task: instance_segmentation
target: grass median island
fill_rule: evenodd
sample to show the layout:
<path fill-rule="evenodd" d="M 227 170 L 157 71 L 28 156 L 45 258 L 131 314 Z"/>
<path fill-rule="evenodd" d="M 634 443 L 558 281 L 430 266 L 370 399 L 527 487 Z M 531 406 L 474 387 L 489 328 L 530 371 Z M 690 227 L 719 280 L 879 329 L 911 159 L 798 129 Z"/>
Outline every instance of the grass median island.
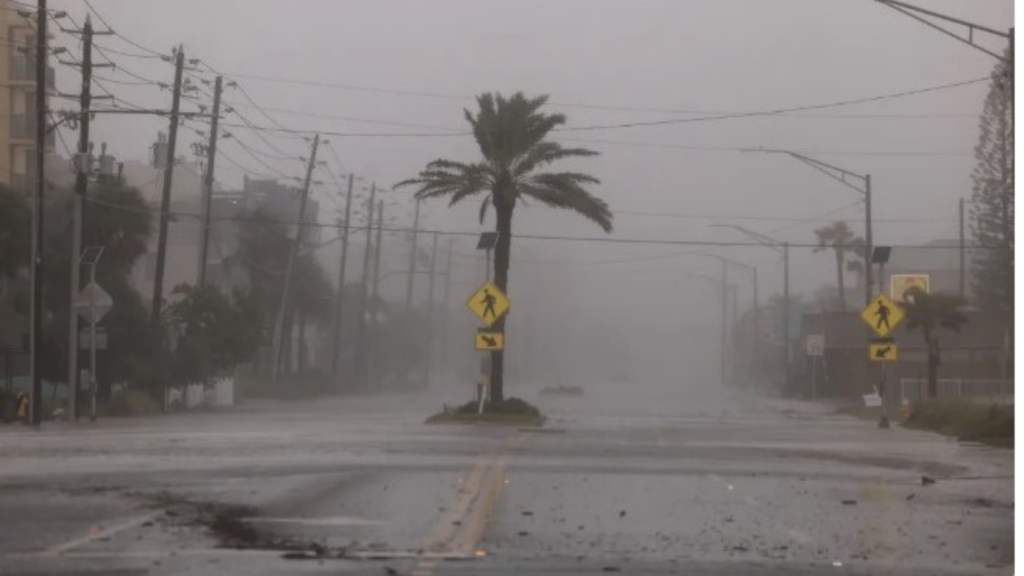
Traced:
<path fill-rule="evenodd" d="M 914 404 L 909 417 L 904 423 L 905 427 L 935 431 L 944 435 L 956 437 L 958 440 L 978 442 L 994 446 L 1012 448 L 1014 444 L 1014 417 L 1013 406 L 976 404 L 962 401 L 935 399 Z"/>
<path fill-rule="evenodd" d="M 443 411 L 428 418 L 425 424 L 437 424 L 456 423 L 467 424 L 476 423 L 523 426 L 542 426 L 545 420 L 539 409 L 525 401 L 517 398 L 508 398 L 499 402 L 485 402 L 483 413 L 479 413 L 479 405 L 477 401 L 471 401 L 459 406 L 453 407 L 446 406 Z"/>

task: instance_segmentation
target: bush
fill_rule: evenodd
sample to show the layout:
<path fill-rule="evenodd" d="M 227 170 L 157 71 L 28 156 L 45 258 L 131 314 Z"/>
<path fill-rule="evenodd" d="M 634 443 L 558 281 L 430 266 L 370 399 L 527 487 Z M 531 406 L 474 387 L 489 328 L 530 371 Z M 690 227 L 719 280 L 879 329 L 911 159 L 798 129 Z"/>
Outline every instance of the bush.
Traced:
<path fill-rule="evenodd" d="M 125 390 L 116 393 L 98 409 L 103 416 L 144 416 L 157 414 L 161 412 L 161 405 L 147 394 L 137 390 Z"/>
<path fill-rule="evenodd" d="M 508 398 L 500 402 L 485 402 L 483 414 L 508 415 L 526 416 L 528 417 L 537 418 L 541 416 L 540 410 L 536 407 L 523 400 L 514 398 Z M 459 415 L 476 415 L 479 410 L 479 405 L 477 401 L 471 401 L 455 408 L 454 414 Z"/>
<path fill-rule="evenodd" d="M 446 406 L 444 411 L 428 418 L 426 424 L 456 423 L 465 424 L 490 424 L 524 426 L 542 426 L 545 420 L 539 409 L 520 399 L 514 398 L 509 398 L 500 402 L 489 402 L 485 403 L 483 414 L 478 414 L 479 404 L 475 401 L 471 401 L 451 409 Z"/>
<path fill-rule="evenodd" d="M 1003 446 L 1012 444 L 1014 429 L 1014 415 L 1012 406 L 983 405 L 954 400 L 931 400 L 915 404 L 905 424 L 909 427 L 932 430 L 944 435 L 951 436 L 963 441 L 975 441 Z"/>

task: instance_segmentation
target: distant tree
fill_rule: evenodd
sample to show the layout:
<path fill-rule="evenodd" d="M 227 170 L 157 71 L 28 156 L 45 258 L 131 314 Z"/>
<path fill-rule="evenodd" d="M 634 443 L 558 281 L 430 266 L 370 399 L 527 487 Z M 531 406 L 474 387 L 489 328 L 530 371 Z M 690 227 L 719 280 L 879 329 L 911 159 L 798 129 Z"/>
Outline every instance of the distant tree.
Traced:
<path fill-rule="evenodd" d="M 275 214 L 263 208 L 258 208 L 244 214 L 241 221 L 237 251 L 226 260 L 229 265 L 241 267 L 248 279 L 253 298 L 259 302 L 268 326 L 268 330 L 272 330 L 281 299 L 283 284 L 291 242 L 286 224 Z M 333 290 L 322 267 L 312 252 L 299 255 L 295 263 L 289 309 L 286 314 L 285 330 L 290 334 L 294 328 L 299 328 L 302 335 L 300 349 L 305 350 L 305 334 L 302 328 L 304 318 L 308 318 L 318 325 L 323 326 L 330 322 L 333 298 Z"/>
<path fill-rule="evenodd" d="M 932 398 L 937 397 L 938 368 L 941 362 L 941 349 L 938 329 L 943 328 L 956 332 L 969 320 L 962 310 L 967 301 L 959 295 L 936 292 L 930 294 L 917 287 L 913 287 L 907 291 L 903 306 L 906 316 L 908 329 L 919 329 L 927 346 L 927 371 L 928 395 Z"/>
<path fill-rule="evenodd" d="M 856 237 L 845 221 L 837 221 L 831 225 L 815 230 L 819 246 L 813 251 L 818 252 L 829 250 L 833 252 L 836 263 L 840 310 L 846 312 L 844 276 L 844 269 L 852 271 L 860 271 L 864 268 L 861 262 L 850 257 L 863 256 L 864 244 L 863 238 Z"/>
<path fill-rule="evenodd" d="M 1011 97 L 1013 93 L 1008 65 L 1004 62 L 998 62 L 992 71 L 990 85 L 979 122 L 980 134 L 975 151 L 976 165 L 971 175 L 972 189 L 969 212 L 970 228 L 975 241 L 982 247 L 972 252 L 973 275 L 972 284 L 974 300 L 978 307 L 989 310 L 1005 310 L 1013 308 L 1014 287 L 1014 134 Z"/>
<path fill-rule="evenodd" d="M 101 322 L 108 334 L 109 348 L 100 354 L 97 378 L 104 393 L 112 382 L 128 382 L 135 386 L 157 390 L 165 377 L 160 329 L 148 320 L 144 303 L 130 282 L 130 273 L 136 263 L 146 252 L 153 229 L 153 213 L 136 188 L 125 185 L 121 179 L 102 179 L 92 187 L 83 217 L 81 246 L 103 246 L 105 250 L 96 270 L 96 280 L 113 298 L 113 308 Z M 44 243 L 46 263 L 44 270 L 44 305 L 43 378 L 63 383 L 67 379 L 69 306 L 71 229 L 70 222 L 72 192 L 64 188 L 50 191 L 47 197 L 47 228 Z"/>
<path fill-rule="evenodd" d="M 12 280 L 21 269 L 27 266 L 30 257 L 31 233 L 31 213 L 27 198 L 19 191 L 4 185 L 0 185 L 0 280 Z"/>
<path fill-rule="evenodd" d="M 486 93 L 476 97 L 479 109 L 475 114 L 466 109 L 464 113 L 484 159 L 471 163 L 439 159 L 431 162 L 414 178 L 401 182 L 396 186 L 416 186 L 416 198 L 449 198 L 450 205 L 484 192 L 486 196 L 480 207 L 481 224 L 490 205 L 495 209 L 498 240 L 495 248 L 494 269 L 495 284 L 507 293 L 513 214 L 518 200 L 528 197 L 552 208 L 572 210 L 597 224 L 607 232 L 611 232 L 613 216 L 606 203 L 589 192 L 586 186 L 599 183 L 592 175 L 576 172 L 545 172 L 540 170 L 561 159 L 592 156 L 598 153 L 582 148 L 564 148 L 558 143 L 546 139 L 553 129 L 567 121 L 564 115 L 543 113 L 539 110 L 547 101 L 547 96 L 528 98 L 519 92 L 507 99 L 499 94 Z M 503 399 L 504 352 L 493 352 L 491 393 L 496 402 Z M 505 321 L 504 317 L 495 324 L 496 331 L 504 331 Z"/>
<path fill-rule="evenodd" d="M 229 296 L 212 286 L 198 288 L 188 285 L 180 285 L 172 291 L 178 297 L 166 310 L 167 323 L 178 340 L 173 356 L 172 372 L 177 383 L 202 382 L 212 377 L 223 375 L 238 365 L 248 361 L 264 341 L 264 329 L 263 310 L 249 292 L 236 291 Z"/>

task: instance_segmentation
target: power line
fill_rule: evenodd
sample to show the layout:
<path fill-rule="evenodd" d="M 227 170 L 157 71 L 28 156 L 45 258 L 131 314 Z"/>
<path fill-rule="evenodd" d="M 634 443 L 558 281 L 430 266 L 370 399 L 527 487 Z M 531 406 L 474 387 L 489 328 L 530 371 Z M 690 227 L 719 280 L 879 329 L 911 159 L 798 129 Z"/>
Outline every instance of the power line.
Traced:
<path fill-rule="evenodd" d="M 515 238 L 521 240 L 530 240 L 638 245 L 672 245 L 718 247 L 749 246 L 763 246 L 761 242 L 749 241 L 721 241 L 666 239 L 618 238 L 607 236 L 580 236 L 525 234 L 516 234 Z M 342 229 L 345 224 L 320 222 L 303 222 L 266 218 L 236 216 L 213 218 L 218 222 L 248 222 L 261 224 L 287 226 L 312 226 L 321 228 Z M 420 229 L 419 233 L 445 235 L 479 237 L 480 231 L 437 230 Z M 133 208 L 91 198 L 86 201 L 116 209 L 155 214 L 158 210 Z M 904 245 L 890 245 L 894 247 L 934 249 L 951 249 L 950 246 L 924 245 L 920 246 Z M 789 243 L 790 248 L 820 248 L 819 243 Z M 412 228 L 401 228 L 383 227 L 382 232 L 403 233 L 412 232 Z M 175 216 L 201 219 L 201 214 L 186 212 L 170 212 Z M 991 246 L 974 244 L 966 247 L 973 249 L 1003 249 L 1003 246 Z M 840 246 L 854 248 L 854 245 Z"/>
<path fill-rule="evenodd" d="M 815 110 L 888 100 L 991 81 L 989 77 L 983 77 L 969 80 L 917 89 L 862 98 L 843 100 L 820 104 L 788 107 L 758 111 L 730 113 L 683 119 L 671 119 L 586 126 L 561 128 L 555 130 L 564 131 L 583 131 L 681 124 L 759 116 L 767 116 L 785 113 Z"/>
<path fill-rule="evenodd" d="M 547 104 L 557 107 L 653 113 L 715 115 L 738 117 L 749 115 L 770 115 L 774 116 L 785 115 L 840 105 L 849 105 L 918 94 L 931 91 L 968 85 L 990 80 L 986 77 L 971 80 L 905 92 L 877 96 L 824 105 L 792 107 L 775 111 L 757 111 L 686 110 L 598 105 L 579 103 L 569 103 L 553 101 Z M 300 85 L 332 89 L 385 94 L 455 101 L 474 101 L 476 96 L 417 91 L 396 90 L 320 81 L 282 78 L 255 74 L 228 72 L 227 76 L 277 83 Z M 868 115 L 868 117 L 896 117 L 896 115 Z M 909 117 L 931 117 L 935 115 L 903 115 Z M 809 115 L 805 118 L 825 117 L 821 115 Z M 936 115 L 939 116 L 958 117 L 962 115 Z M 688 119 L 677 119 L 684 121 Z"/>
<path fill-rule="evenodd" d="M 764 221 L 796 222 L 825 221 L 820 217 L 810 219 L 794 217 L 780 217 L 753 215 L 701 214 L 652 211 L 614 210 L 616 216 L 623 215 L 664 218 L 702 220 L 741 220 Z M 877 217 L 872 220 L 878 222 L 956 222 L 957 218 L 895 218 Z M 853 205 L 860 205 L 860 201 Z"/>
<path fill-rule="evenodd" d="M 155 50 L 140 44 L 128 38 L 116 31 L 102 15 L 100 12 L 95 9 L 90 0 L 83 0 L 91 13 L 97 17 L 104 26 L 117 37 L 128 44 L 149 54 L 162 58 L 169 58 L 168 55 Z"/>
<path fill-rule="evenodd" d="M 715 146 L 629 141 L 624 141 L 601 139 L 554 137 L 554 140 L 596 144 L 606 144 L 622 146 L 641 147 L 716 152 L 753 152 L 758 147 Z M 917 156 L 921 157 L 944 156 L 973 156 L 973 151 L 891 151 L 873 150 L 861 151 L 855 150 L 799 149 L 792 149 L 793 152 L 805 154 L 843 156 L 877 156 L 890 157 Z"/>
<path fill-rule="evenodd" d="M 575 132 L 619 129 L 705 122 L 774 115 L 786 113 L 826 109 L 900 98 L 948 89 L 956 88 L 989 81 L 989 76 L 963 81 L 899 92 L 854 99 L 850 99 L 818 104 L 754 111 L 717 114 L 688 118 L 680 118 L 607 124 L 568 126 L 553 129 L 552 132 Z M 317 130 L 321 135 L 342 137 L 446 137 L 472 135 L 470 131 L 458 131 L 426 133 L 378 133 L 336 132 Z M 270 132 L 297 133 L 308 133 L 312 131 L 287 128 L 262 126 L 258 129 Z"/>

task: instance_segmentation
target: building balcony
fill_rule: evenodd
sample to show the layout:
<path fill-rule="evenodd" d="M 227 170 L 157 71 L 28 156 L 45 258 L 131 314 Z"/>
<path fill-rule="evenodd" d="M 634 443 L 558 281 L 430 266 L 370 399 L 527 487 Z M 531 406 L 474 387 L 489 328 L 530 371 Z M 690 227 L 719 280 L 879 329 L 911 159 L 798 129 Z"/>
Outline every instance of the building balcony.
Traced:
<path fill-rule="evenodd" d="M 9 58 L 9 80 L 11 84 L 21 86 L 28 88 L 33 88 L 36 81 L 36 59 L 22 56 L 13 56 Z M 55 71 L 53 67 L 48 67 L 47 74 L 47 89 L 53 89 L 55 85 Z"/>
<path fill-rule="evenodd" d="M 23 114 L 12 115 L 9 119 L 10 133 L 10 141 L 12 145 L 35 146 L 36 130 L 36 120 L 35 115 Z M 55 132 L 51 131 L 46 134 L 45 143 L 46 147 L 52 149 L 55 145 Z"/>

